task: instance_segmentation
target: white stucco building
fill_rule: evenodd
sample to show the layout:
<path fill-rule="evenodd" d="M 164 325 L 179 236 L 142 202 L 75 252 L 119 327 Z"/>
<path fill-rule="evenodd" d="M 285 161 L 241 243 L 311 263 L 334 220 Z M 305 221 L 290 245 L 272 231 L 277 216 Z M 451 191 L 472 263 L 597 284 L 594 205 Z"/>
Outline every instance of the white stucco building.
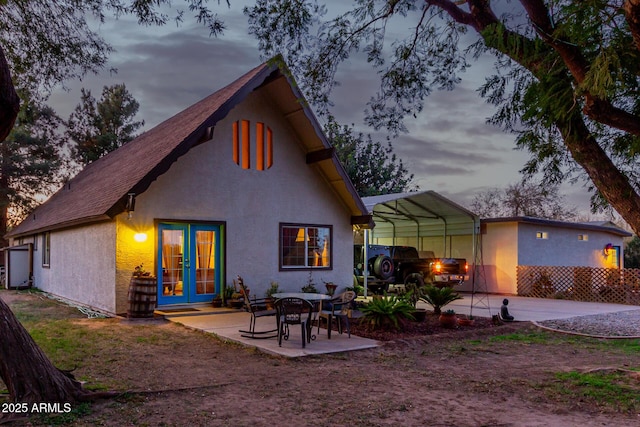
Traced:
<path fill-rule="evenodd" d="M 132 271 L 139 264 L 158 277 L 157 296 L 158 306 L 209 301 L 239 274 L 256 295 L 262 296 L 272 282 L 278 282 L 282 290 L 298 291 L 311 278 L 321 287 L 323 280 L 346 286 L 351 284 L 353 263 L 353 229 L 372 225 L 370 217 L 317 122 L 279 57 L 258 67 L 227 86 L 148 131 L 117 150 L 92 163 L 8 234 L 14 244 L 33 243 L 32 282 L 37 288 L 112 314 L 127 311 L 127 292 Z"/>
<path fill-rule="evenodd" d="M 516 266 L 573 266 L 603 268 L 621 268 L 623 257 L 623 238 L 632 234 L 609 222 L 576 223 L 528 217 L 510 217 L 510 218 L 481 219 L 481 250 L 478 254 L 478 264 L 482 269 L 482 280 L 486 282 L 487 290 L 492 293 L 517 294 L 517 281 Z M 470 284 L 466 284 L 464 289 L 470 290 Z"/>

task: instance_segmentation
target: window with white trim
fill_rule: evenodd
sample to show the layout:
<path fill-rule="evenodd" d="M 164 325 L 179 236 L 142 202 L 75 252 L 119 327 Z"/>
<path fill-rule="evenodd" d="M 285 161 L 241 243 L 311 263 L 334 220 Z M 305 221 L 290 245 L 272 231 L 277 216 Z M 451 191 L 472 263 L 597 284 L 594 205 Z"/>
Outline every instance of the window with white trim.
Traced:
<path fill-rule="evenodd" d="M 50 232 L 47 232 L 43 234 L 42 239 L 42 266 L 45 267 L 49 267 L 50 265 Z"/>

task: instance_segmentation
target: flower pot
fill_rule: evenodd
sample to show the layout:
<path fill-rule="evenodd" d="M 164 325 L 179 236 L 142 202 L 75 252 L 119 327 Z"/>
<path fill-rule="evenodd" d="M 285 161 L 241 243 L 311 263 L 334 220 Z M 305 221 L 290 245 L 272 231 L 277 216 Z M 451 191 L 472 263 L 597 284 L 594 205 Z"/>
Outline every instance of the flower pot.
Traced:
<path fill-rule="evenodd" d="M 450 313 L 442 313 L 439 318 L 440 323 L 443 327 L 448 328 L 454 328 L 456 327 L 458 323 L 458 319 L 454 312 L 453 314 Z"/>
<path fill-rule="evenodd" d="M 415 321 L 419 322 L 423 322 L 426 318 L 427 310 L 425 309 L 415 309 L 412 313 L 413 316 Z"/>
<path fill-rule="evenodd" d="M 337 287 L 338 286 L 332 283 L 326 283 L 325 286 L 327 290 L 327 294 L 331 296 L 333 296 Z"/>
<path fill-rule="evenodd" d="M 474 319 L 462 318 L 458 318 L 458 325 L 463 326 L 473 326 L 473 325 L 475 321 Z"/>
<path fill-rule="evenodd" d="M 222 301 L 221 299 L 216 299 L 212 300 L 212 306 L 216 308 L 222 307 L 223 302 Z"/>
<path fill-rule="evenodd" d="M 229 301 L 230 303 L 230 307 L 233 308 L 237 309 L 242 308 L 244 304 L 244 300 L 242 299 L 233 299 Z"/>

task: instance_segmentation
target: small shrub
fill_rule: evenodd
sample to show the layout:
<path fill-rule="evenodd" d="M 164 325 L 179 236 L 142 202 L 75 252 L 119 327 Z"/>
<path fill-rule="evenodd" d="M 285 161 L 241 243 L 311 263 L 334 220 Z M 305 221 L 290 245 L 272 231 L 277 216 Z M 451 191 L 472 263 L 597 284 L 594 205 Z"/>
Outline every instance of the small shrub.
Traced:
<path fill-rule="evenodd" d="M 434 310 L 434 314 L 441 314 L 441 308 L 454 301 L 462 298 L 452 287 L 445 287 L 439 288 L 432 285 L 427 285 L 422 289 L 422 293 L 420 300 L 432 306 Z"/>
<path fill-rule="evenodd" d="M 384 297 L 380 296 L 374 296 L 372 300 L 360 309 L 363 314 L 363 321 L 369 324 L 372 329 L 385 328 L 389 328 L 400 329 L 399 321 L 403 318 L 413 320 L 413 315 L 414 307 L 403 298 L 399 298 L 395 295 L 391 296 L 385 295 Z"/>
<path fill-rule="evenodd" d="M 265 297 L 270 298 L 272 298 L 273 294 L 280 292 L 279 285 L 277 282 L 273 281 L 274 282 L 271 282 L 270 286 L 265 293 Z"/>

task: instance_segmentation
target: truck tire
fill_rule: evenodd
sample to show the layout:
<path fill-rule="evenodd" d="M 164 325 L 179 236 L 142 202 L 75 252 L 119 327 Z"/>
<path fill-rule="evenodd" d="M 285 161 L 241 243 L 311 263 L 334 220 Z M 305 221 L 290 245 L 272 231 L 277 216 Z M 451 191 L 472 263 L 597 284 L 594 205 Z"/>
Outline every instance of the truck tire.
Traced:
<path fill-rule="evenodd" d="M 392 277 L 394 270 L 394 266 L 393 262 L 389 256 L 383 255 L 379 255 L 375 260 L 373 266 L 373 270 L 376 276 L 382 280 L 386 280 Z"/>

